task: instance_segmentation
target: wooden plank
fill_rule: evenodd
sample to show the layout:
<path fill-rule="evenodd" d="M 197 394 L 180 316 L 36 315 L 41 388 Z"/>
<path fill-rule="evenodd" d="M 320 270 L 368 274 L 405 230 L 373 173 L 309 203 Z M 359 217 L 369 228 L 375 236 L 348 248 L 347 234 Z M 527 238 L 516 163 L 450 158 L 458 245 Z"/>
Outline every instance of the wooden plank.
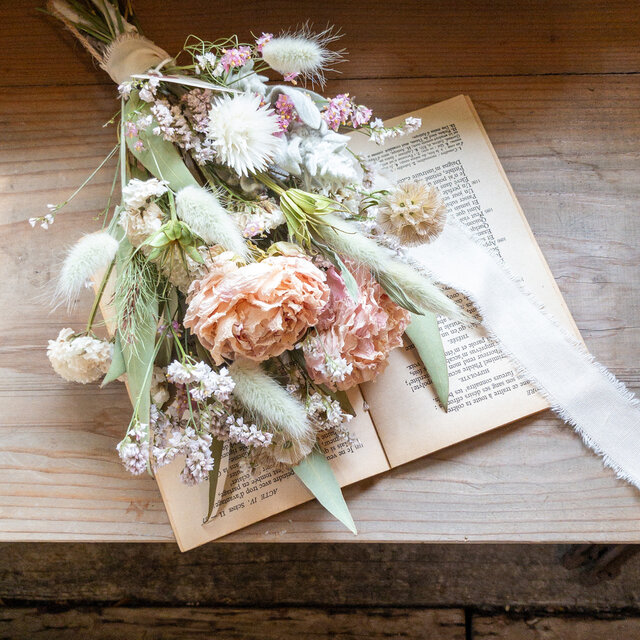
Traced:
<path fill-rule="evenodd" d="M 255 608 L 251 609 L 169 608 L 156 609 L 143 607 L 133 609 L 119 607 L 99 609 L 74 609 L 66 611 L 44 611 L 33 608 L 0 608 L 0 638 L 37 637 L 39 633 L 48 640 L 74 640 L 87 634 L 94 640 L 123 640 L 149 638 L 156 640 L 209 639 L 215 637 L 224 640 L 236 638 L 244 640 L 283 640 L 293 638 L 312 638 L 338 640 L 398 638 L 434 640 L 463 640 L 465 636 L 464 613 L 460 610 L 360 609 L 335 610 L 279 608 L 271 609 Z"/>
<path fill-rule="evenodd" d="M 87 295 L 74 313 L 50 312 L 46 302 L 63 246 L 94 225 L 93 217 L 105 202 L 112 176 L 106 170 L 76 199 L 48 232 L 28 228 L 26 218 L 44 213 L 46 203 L 63 201 L 112 147 L 114 130 L 100 127 L 116 109 L 112 86 L 30 88 L 0 95 L 3 130 L 0 152 L 0 219 L 1 301 L 10 312 L 0 316 L 0 514 L 0 539 L 14 540 L 171 540 L 171 533 L 154 481 L 126 476 L 113 450 L 128 420 L 129 405 L 123 388 L 117 384 L 105 390 L 62 383 L 49 367 L 43 348 L 62 326 L 78 326 L 90 302 Z M 329 89 L 336 93 L 347 89 L 388 117 L 463 92 L 471 94 L 559 284 L 592 352 L 634 389 L 640 388 L 637 364 L 640 353 L 640 329 L 636 321 L 640 310 L 640 228 L 637 223 L 640 122 L 636 114 L 640 85 L 622 76 L 415 80 L 333 82 Z M 444 451 L 348 489 L 346 493 L 361 532 L 358 541 L 639 541 L 640 496 L 636 490 L 616 480 L 564 425 L 548 413 Z M 350 535 L 313 502 L 233 535 L 231 540 L 266 541 L 348 540 Z"/>
<path fill-rule="evenodd" d="M 490 639 L 493 640 L 609 640 L 616 637 L 628 640 L 640 640 L 640 617 L 595 619 L 535 616 L 524 619 L 513 619 L 506 616 L 479 616 L 472 619 L 473 640 Z"/>
<path fill-rule="evenodd" d="M 487 3 L 469 0 L 453 3 L 424 3 L 419 0 L 404 0 L 392 3 L 357 0 L 347 3 L 331 0 L 325 2 L 272 0 L 266 13 L 261 0 L 211 5 L 210 0 L 192 0 L 179 6 L 147 0 L 136 0 L 135 6 L 146 34 L 173 55 L 181 48 L 187 36 L 194 33 L 205 39 L 213 40 L 237 33 L 242 40 L 252 41 L 251 32 L 278 31 L 311 19 L 318 27 L 336 23 L 346 34 L 340 44 L 349 51 L 349 64 L 340 68 L 345 78 L 422 77 L 531 74 L 640 72 L 639 23 L 636 4 L 625 0 L 576 0 L 570 3 L 548 0 L 532 3 L 503 0 Z M 97 69 L 70 34 L 62 34 L 54 20 L 37 12 L 36 8 L 45 4 L 44 0 L 25 0 L 2 5 L 4 46 L 0 77 L 3 85 L 81 84 L 105 81 L 106 75 Z"/>
<path fill-rule="evenodd" d="M 620 575 L 594 586 L 586 581 L 584 569 L 566 571 L 559 562 L 564 549 L 552 545 L 342 544 L 210 544 L 181 555 L 175 544 L 104 544 L 0 543 L 0 597 L 7 606 L 39 606 L 44 605 L 79 606 L 90 602 L 106 606 L 183 606 L 194 604 L 211 607 L 362 607 L 413 608 L 471 607 L 478 611 L 538 611 L 600 614 L 608 611 L 640 616 L 638 589 L 640 582 L 640 557 L 635 556 L 621 567 Z"/>

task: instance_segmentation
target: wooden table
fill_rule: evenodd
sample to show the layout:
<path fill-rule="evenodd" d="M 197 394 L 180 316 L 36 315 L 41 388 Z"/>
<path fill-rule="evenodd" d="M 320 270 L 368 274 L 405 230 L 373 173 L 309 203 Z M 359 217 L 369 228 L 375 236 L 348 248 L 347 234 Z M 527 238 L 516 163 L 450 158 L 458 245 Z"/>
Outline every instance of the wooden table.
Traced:
<path fill-rule="evenodd" d="M 311 17 L 319 26 L 334 21 L 343 27 L 350 60 L 330 81 L 327 94 L 348 91 L 386 118 L 465 92 L 472 98 L 590 351 L 635 391 L 640 390 L 640 226 L 637 222 L 640 187 L 640 30 L 636 3 L 591 1 L 515 3 L 357 2 L 212 2 L 201 0 L 179 3 L 139 0 L 135 3 L 147 36 L 173 53 L 192 30 L 209 40 L 237 31 L 242 39 Z M 66 32 L 51 20 L 35 11 L 41 0 L 25 0 L 0 6 L 4 37 L 1 80 L 1 300 L 0 540 L 83 541 L 169 541 L 173 536 L 154 480 L 132 478 L 122 470 L 114 448 L 128 421 L 130 405 L 123 387 L 113 385 L 104 390 L 64 383 L 50 370 L 44 346 L 64 326 L 80 327 L 91 297 L 72 313 L 50 312 L 47 303 L 64 246 L 93 225 L 92 217 L 104 206 L 112 174 L 106 169 L 73 201 L 49 231 L 29 228 L 26 219 L 46 213 L 46 204 L 64 201 L 116 143 L 114 127 L 101 127 L 117 110 L 113 85 Z M 548 411 L 346 489 L 345 494 L 360 530 L 359 541 L 640 541 L 640 492 L 615 478 L 566 426 Z M 350 541 L 354 539 L 314 501 L 229 536 L 234 541 Z"/>

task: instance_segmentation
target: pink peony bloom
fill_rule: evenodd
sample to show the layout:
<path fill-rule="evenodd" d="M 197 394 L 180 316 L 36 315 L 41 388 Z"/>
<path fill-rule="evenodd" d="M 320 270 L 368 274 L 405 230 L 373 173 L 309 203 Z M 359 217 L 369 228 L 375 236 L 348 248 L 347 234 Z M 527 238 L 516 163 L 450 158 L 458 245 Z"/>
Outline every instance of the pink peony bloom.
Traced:
<path fill-rule="evenodd" d="M 188 306 L 183 325 L 191 329 L 210 352 L 216 364 L 241 356 L 256 361 L 263 361 L 293 348 L 309 327 L 315 325 L 322 310 L 328 302 L 329 294 L 325 274 L 306 258 L 295 256 L 272 256 L 260 262 L 238 267 L 229 251 L 214 259 L 211 270 L 202 279 L 194 281 L 189 289 Z"/>
<path fill-rule="evenodd" d="M 331 388 L 343 390 L 373 379 L 386 368 L 389 351 L 403 345 L 402 336 L 410 320 L 409 313 L 394 303 L 366 269 L 349 265 L 361 291 L 358 303 L 351 297 L 340 274 L 331 266 L 327 272 L 327 281 L 330 291 L 329 303 L 320 316 L 315 329 L 304 342 L 303 349 L 308 372 L 315 382 L 325 384 Z"/>

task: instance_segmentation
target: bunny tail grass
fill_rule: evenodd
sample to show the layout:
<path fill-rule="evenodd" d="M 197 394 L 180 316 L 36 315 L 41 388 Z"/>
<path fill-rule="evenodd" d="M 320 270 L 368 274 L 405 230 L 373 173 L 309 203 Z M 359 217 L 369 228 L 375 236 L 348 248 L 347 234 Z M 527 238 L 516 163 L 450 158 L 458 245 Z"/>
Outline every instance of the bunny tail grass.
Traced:
<path fill-rule="evenodd" d="M 54 306 L 65 303 L 70 310 L 75 303 L 79 294 L 95 273 L 108 267 L 115 257 L 119 244 L 117 240 L 107 232 L 98 232 L 85 235 L 70 249 L 61 268 L 54 295 Z"/>
<path fill-rule="evenodd" d="M 218 244 L 246 260 L 250 252 L 239 228 L 229 214 L 222 206 L 214 194 L 199 186 L 186 186 L 179 191 L 176 197 L 177 216 L 208 244 Z"/>
<path fill-rule="evenodd" d="M 263 371 L 259 364 L 245 359 L 239 359 L 229 366 L 229 372 L 235 383 L 234 396 L 240 403 L 262 427 L 271 430 L 274 434 L 274 455 L 279 462 L 295 465 L 311 452 L 316 439 L 314 431 L 308 420 L 304 406 L 292 396 L 280 385 Z"/>
<path fill-rule="evenodd" d="M 317 229 L 323 240 L 335 251 L 367 266 L 386 291 L 396 303 L 406 306 L 398 300 L 403 299 L 409 310 L 415 313 L 430 312 L 466 322 L 476 321 L 452 301 L 429 279 L 409 265 L 394 259 L 388 250 L 380 246 L 374 241 L 362 235 L 353 225 L 337 216 L 330 214 L 323 217 L 326 224 Z"/>

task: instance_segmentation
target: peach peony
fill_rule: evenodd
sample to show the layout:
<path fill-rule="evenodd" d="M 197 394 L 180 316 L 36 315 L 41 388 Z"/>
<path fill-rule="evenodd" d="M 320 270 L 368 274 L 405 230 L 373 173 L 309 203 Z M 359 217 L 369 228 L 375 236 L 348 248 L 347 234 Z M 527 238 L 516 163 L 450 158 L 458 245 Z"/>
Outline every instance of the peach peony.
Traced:
<path fill-rule="evenodd" d="M 315 329 L 304 342 L 303 347 L 308 372 L 315 382 L 325 384 L 331 388 L 344 390 L 363 382 L 372 380 L 386 368 L 389 351 L 402 345 L 402 336 L 410 320 L 409 312 L 394 303 L 365 268 L 349 266 L 360 288 L 360 300 L 355 302 L 348 292 L 343 279 L 332 266 L 327 272 L 327 281 L 331 293 L 329 303 L 319 318 Z"/>
<path fill-rule="evenodd" d="M 307 329 L 315 324 L 329 297 L 325 274 L 306 258 L 294 256 L 273 256 L 262 261 L 239 267 L 233 260 L 233 254 L 226 252 L 215 258 L 208 274 L 199 280 L 194 281 L 189 290 L 188 307 L 183 325 L 193 330 L 201 342 L 210 352 L 216 364 L 242 356 L 254 361 L 262 361 L 291 349 L 300 340 Z"/>

